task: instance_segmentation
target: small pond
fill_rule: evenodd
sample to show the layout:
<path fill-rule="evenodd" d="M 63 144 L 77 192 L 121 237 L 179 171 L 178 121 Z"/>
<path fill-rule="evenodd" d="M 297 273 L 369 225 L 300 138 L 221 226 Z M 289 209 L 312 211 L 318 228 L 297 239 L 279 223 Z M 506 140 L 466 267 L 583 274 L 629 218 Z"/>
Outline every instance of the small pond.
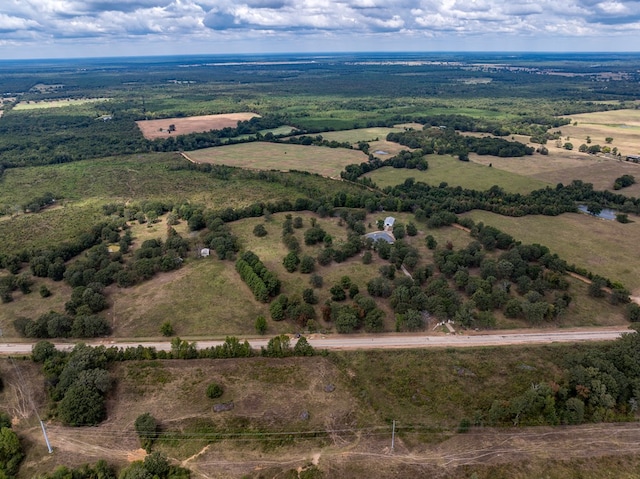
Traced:
<path fill-rule="evenodd" d="M 614 210 L 605 208 L 599 213 L 601 214 L 595 215 L 599 218 L 610 220 L 615 220 L 617 212 Z M 579 205 L 578 207 L 579 211 L 584 213 L 589 214 L 588 210 L 586 205 Z"/>

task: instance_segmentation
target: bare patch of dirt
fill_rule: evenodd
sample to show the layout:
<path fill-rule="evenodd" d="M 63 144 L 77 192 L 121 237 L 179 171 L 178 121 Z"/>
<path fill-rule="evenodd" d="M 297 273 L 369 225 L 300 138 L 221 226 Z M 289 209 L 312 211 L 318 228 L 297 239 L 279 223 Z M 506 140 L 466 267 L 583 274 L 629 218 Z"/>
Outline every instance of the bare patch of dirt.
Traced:
<path fill-rule="evenodd" d="M 138 461 L 139 460 L 143 460 L 147 455 L 147 451 L 146 453 L 145 449 L 140 448 L 135 450 L 130 451 L 127 455 L 127 460 L 130 462 Z"/>
<path fill-rule="evenodd" d="M 225 114 L 197 116 L 182 118 L 170 118 L 155 120 L 142 120 L 136 122 L 142 132 L 144 137 L 148 139 L 167 138 L 171 136 L 182 135 L 191 133 L 222 129 L 226 127 L 236 127 L 238 122 L 247 120 L 260 115 L 250 112 L 244 112 L 242 113 L 231 113 Z M 169 131 L 171 125 L 176 129 Z"/>

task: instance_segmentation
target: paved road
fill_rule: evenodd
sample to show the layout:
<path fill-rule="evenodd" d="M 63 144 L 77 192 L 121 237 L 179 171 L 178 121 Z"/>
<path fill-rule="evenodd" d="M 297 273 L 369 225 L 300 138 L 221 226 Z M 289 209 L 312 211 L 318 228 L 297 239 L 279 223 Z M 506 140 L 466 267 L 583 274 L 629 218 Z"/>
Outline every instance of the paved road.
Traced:
<path fill-rule="evenodd" d="M 422 334 L 414 335 L 396 334 L 362 335 L 353 336 L 343 335 L 331 335 L 325 336 L 317 334 L 307 336 L 308 341 L 314 348 L 333 350 L 378 349 L 397 349 L 437 347 L 461 347 L 494 346 L 526 344 L 547 344 L 557 342 L 569 342 L 602 341 L 614 340 L 624 333 L 634 332 L 628 329 L 582 329 L 584 330 L 538 332 L 509 332 L 486 334 L 452 335 L 428 335 Z M 142 345 L 154 347 L 158 350 L 171 350 L 170 341 L 159 342 L 109 341 L 93 342 L 89 341 L 88 344 L 122 347 Z M 30 353 L 33 343 L 0 343 L 0 354 L 9 355 L 21 355 Z M 248 338 L 251 347 L 257 349 L 267 345 L 269 338 Z M 196 342 L 199 349 L 219 345 L 224 341 L 201 340 Z M 73 347 L 73 343 L 57 343 L 56 346 L 61 349 L 69 349 Z"/>

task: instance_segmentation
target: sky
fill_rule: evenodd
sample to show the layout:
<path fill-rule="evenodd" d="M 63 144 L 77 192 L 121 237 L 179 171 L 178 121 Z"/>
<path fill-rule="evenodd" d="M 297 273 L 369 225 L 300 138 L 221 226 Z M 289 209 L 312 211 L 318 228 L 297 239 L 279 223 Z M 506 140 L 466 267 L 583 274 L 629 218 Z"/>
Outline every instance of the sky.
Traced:
<path fill-rule="evenodd" d="M 504 51 L 567 52 L 578 51 L 613 52 L 640 51 L 640 0 L 241 0 L 0 0 L 0 59 L 195 54 L 229 54 L 240 53 L 396 51 Z"/>

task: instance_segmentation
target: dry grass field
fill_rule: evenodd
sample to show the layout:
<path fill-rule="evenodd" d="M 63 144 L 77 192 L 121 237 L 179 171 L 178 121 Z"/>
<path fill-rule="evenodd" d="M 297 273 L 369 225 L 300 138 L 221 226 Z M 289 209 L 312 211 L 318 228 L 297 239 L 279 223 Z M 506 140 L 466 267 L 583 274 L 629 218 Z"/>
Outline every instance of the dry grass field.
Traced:
<path fill-rule="evenodd" d="M 22 409 L 14 387 L 22 384 L 8 360 L 0 360 L 0 372 L 5 380 L 5 392 L 0 393 L 5 408 L 18 420 L 15 426 L 27 455 L 19 477 L 36 477 L 61 465 L 77 466 L 103 459 L 121 468 L 144 455 L 134 429 L 134 420 L 146 411 L 159 421 L 161 434 L 152 449 L 163 451 L 173 462 L 191 468 L 193 477 L 221 478 L 296 477 L 286 472 L 316 464 L 326 477 L 358 477 L 511 478 L 634 478 L 638 473 L 637 446 L 640 430 L 632 424 L 617 423 L 559 427 L 473 428 L 466 435 L 453 432 L 461 417 L 471 417 L 476 407 L 484 408 L 497 398 L 509 396 L 547 378 L 559 379 L 558 358 L 572 346 L 540 348 L 522 348 L 422 351 L 341 353 L 333 357 L 272 359 L 135 361 L 114 364 L 109 371 L 116 381 L 107 403 L 108 419 L 95 428 L 71 428 L 47 420 L 47 430 L 55 454 L 47 454 L 40 428 L 30 410 Z M 46 412 L 44 382 L 39 365 L 28 361 L 17 361 L 23 377 L 29 381 L 29 391 L 22 385 L 22 393 L 32 394 L 43 418 Z M 217 400 L 209 400 L 204 392 L 211 381 L 222 385 L 225 393 Z M 214 413 L 213 404 L 234 402 L 232 411 Z M 391 452 L 391 417 L 397 420 L 395 449 Z M 474 374 L 455 374 L 462 367 Z M 336 388 L 331 392 L 324 390 L 329 383 Z M 615 477 L 607 473 L 607 467 L 616 472 Z M 575 437 L 580 437 L 580 447 L 576 447 Z"/>
<path fill-rule="evenodd" d="M 333 148 L 257 142 L 248 143 L 209 148 L 188 152 L 188 156 L 193 162 L 204 163 L 221 164 L 238 167 L 265 170 L 277 170 L 286 171 L 293 170 L 306 171 L 333 178 L 339 178 L 340 173 L 346 165 L 366 161 L 367 157 L 360 151 L 340 148 Z"/>
<path fill-rule="evenodd" d="M 179 135 L 221 129 L 227 127 L 236 127 L 238 122 L 249 120 L 258 115 L 251 112 L 244 112 L 240 113 L 234 113 L 173 118 L 169 118 L 154 120 L 142 120 L 136 122 L 146 139 L 166 138 L 172 135 Z M 175 130 L 173 133 L 169 132 L 169 125 L 175 125 Z"/>
<path fill-rule="evenodd" d="M 31 101 L 19 102 L 14 108 L 15 111 L 53 108 L 57 108 L 70 106 L 74 106 L 104 101 L 108 101 L 110 98 L 87 98 L 83 99 L 65 99 L 53 100 Z"/>
<path fill-rule="evenodd" d="M 572 143 L 577 147 L 585 142 L 588 135 L 591 139 L 591 144 L 607 145 L 605 138 L 610 137 L 614 139 L 609 146 L 618 148 L 622 156 L 636 154 L 640 154 L 640 109 L 626 109 L 573 115 L 570 117 L 573 123 L 562 127 L 563 138 L 569 136 Z M 577 125 L 572 124 L 577 121 Z"/>

